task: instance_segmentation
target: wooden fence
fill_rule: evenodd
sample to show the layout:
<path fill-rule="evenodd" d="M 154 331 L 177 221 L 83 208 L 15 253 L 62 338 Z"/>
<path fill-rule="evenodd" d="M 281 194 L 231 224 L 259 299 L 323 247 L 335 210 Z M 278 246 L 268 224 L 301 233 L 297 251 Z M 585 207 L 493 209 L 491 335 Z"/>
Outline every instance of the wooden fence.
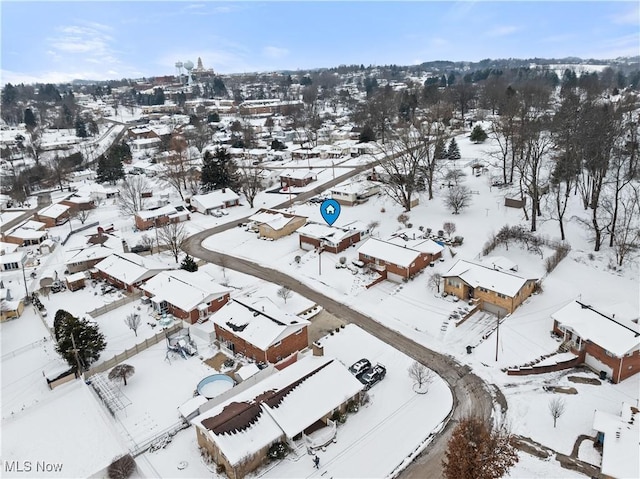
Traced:
<path fill-rule="evenodd" d="M 143 293 L 141 291 L 137 291 L 133 293 L 128 293 L 125 297 L 103 306 L 95 309 L 87 313 L 93 318 L 95 319 L 96 317 L 111 311 L 119 307 L 134 301 L 142 297 Z"/>
<path fill-rule="evenodd" d="M 165 330 L 159 332 L 151 338 L 146 339 L 142 342 L 120 353 L 90 369 L 84 373 L 84 378 L 87 379 L 92 376 L 110 369 L 122 362 L 156 344 L 171 335 L 181 330 L 182 326 L 181 322 L 177 322 L 177 323 Z"/>

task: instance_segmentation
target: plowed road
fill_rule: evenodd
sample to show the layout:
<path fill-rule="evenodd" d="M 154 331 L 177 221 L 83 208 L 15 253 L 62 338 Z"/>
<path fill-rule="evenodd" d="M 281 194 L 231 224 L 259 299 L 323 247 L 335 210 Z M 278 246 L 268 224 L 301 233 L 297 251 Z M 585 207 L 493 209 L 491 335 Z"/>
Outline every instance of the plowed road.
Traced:
<path fill-rule="evenodd" d="M 320 305 L 330 313 L 343 320 L 357 325 L 378 338 L 431 368 L 447 382 L 453 394 L 454 408 L 451 419 L 443 430 L 432 441 L 422 454 L 417 457 L 410 466 L 401 473 L 400 477 L 408 479 L 442 478 L 442 463 L 448 440 L 457 421 L 466 416 L 471 415 L 482 418 L 488 422 L 491 416 L 493 401 L 488 385 L 468 368 L 446 355 L 435 352 L 388 328 L 364 314 L 350 308 L 330 297 L 316 291 L 300 282 L 294 278 L 274 269 L 262 266 L 248 260 L 213 251 L 203 247 L 201 242 L 213 234 L 229 229 L 229 224 L 200 232 L 188 238 L 183 245 L 183 250 L 194 257 L 280 285 L 285 286 Z"/>

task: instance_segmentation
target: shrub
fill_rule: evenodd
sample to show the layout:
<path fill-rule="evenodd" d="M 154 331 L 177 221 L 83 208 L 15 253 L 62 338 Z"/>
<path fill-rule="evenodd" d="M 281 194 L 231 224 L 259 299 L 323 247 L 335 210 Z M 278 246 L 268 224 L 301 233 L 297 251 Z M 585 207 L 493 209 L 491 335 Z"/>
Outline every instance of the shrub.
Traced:
<path fill-rule="evenodd" d="M 380 210 L 381 213 L 385 213 L 386 211 L 386 210 L 383 206 Z"/>
<path fill-rule="evenodd" d="M 347 261 L 346 257 L 343 256 L 339 258 L 339 260 L 340 264 L 345 265 Z"/>
<path fill-rule="evenodd" d="M 397 221 L 402 224 L 406 227 L 409 219 L 409 216 L 403 213 L 397 217 Z"/>
<path fill-rule="evenodd" d="M 286 455 L 288 451 L 287 445 L 281 442 L 276 442 L 269 447 L 268 453 L 268 457 L 272 460 L 276 460 L 283 459 Z"/>
<path fill-rule="evenodd" d="M 359 409 L 358 405 L 356 401 L 350 400 L 347 405 L 347 409 L 349 413 L 354 413 L 358 411 Z"/>
<path fill-rule="evenodd" d="M 295 255 L 294 261 L 298 264 L 299 264 L 301 260 L 301 256 L 297 255 L 296 257 Z"/>
<path fill-rule="evenodd" d="M 136 464 L 134 458 L 129 454 L 120 457 L 114 460 L 108 467 L 107 471 L 107 475 L 109 479 L 126 479 L 130 477 L 136 468 Z"/>

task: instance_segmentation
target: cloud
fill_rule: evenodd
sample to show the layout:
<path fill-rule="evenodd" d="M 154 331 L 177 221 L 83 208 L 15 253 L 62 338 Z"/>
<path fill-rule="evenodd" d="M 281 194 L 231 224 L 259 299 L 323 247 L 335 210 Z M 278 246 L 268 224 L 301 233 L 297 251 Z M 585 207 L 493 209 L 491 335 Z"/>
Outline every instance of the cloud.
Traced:
<path fill-rule="evenodd" d="M 262 52 L 265 57 L 272 59 L 280 59 L 286 57 L 289 53 L 288 49 L 271 46 L 267 46 L 263 48 Z"/>
<path fill-rule="evenodd" d="M 640 22 L 640 6 L 637 4 L 624 12 L 613 15 L 609 17 L 612 23 L 619 25 L 638 25 Z"/>
<path fill-rule="evenodd" d="M 54 60 L 69 62 L 80 62 L 85 61 L 90 63 L 109 64 L 121 63 L 117 57 L 117 52 L 112 46 L 115 42 L 112 35 L 113 29 L 109 26 L 94 22 L 83 22 L 79 24 L 57 27 L 57 35 L 47 39 L 50 49 L 50 54 Z"/>
<path fill-rule="evenodd" d="M 508 36 L 520 30 L 520 28 L 515 26 L 506 25 L 504 26 L 496 27 L 486 33 L 487 36 L 494 37 Z"/>

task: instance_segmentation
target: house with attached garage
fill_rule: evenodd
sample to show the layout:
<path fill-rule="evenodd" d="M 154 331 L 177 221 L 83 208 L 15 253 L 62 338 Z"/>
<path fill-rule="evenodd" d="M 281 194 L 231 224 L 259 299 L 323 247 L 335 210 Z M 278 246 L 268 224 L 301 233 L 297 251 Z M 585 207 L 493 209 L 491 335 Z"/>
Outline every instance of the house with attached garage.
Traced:
<path fill-rule="evenodd" d="M 367 180 L 363 180 L 359 181 L 356 181 L 334 187 L 330 189 L 331 198 L 337 201 L 342 205 L 351 206 L 367 201 L 368 198 L 377 194 L 381 191 L 381 187 L 379 183 L 374 182 Z"/>
<path fill-rule="evenodd" d="M 266 209 L 260 209 L 253 215 L 248 218 L 250 222 L 250 227 L 258 232 L 260 237 L 275 240 L 291 234 L 302 226 L 307 222 L 307 217 L 292 214 L 276 210 Z"/>
<path fill-rule="evenodd" d="M 359 242 L 363 239 L 369 236 L 369 229 L 363 222 L 355 222 L 341 227 L 337 227 L 311 222 L 310 222 L 298 229 L 299 241 L 300 248 L 304 250 L 312 250 L 321 247 L 323 251 L 327 251 L 336 254 Z"/>
<path fill-rule="evenodd" d="M 368 264 L 384 278 L 398 282 L 408 280 L 440 257 L 444 248 L 431 240 L 427 239 L 421 239 L 409 242 L 401 238 L 391 238 L 386 241 L 375 238 L 369 238 L 358 250 L 359 260 Z"/>
<path fill-rule="evenodd" d="M 207 274 L 201 271 L 189 272 L 181 270 L 163 271 L 144 283 L 141 288 L 145 296 L 149 298 L 155 312 L 162 314 L 168 313 L 192 324 L 206 321 L 210 315 L 222 308 L 229 300 L 229 289 L 218 284 Z"/>
<path fill-rule="evenodd" d="M 137 230 L 143 230 L 163 226 L 169 223 L 176 223 L 186 221 L 190 219 L 189 211 L 187 209 L 185 205 L 176 204 L 178 205 L 166 205 L 158 208 L 138 211 L 134 216 L 134 220 Z"/>
<path fill-rule="evenodd" d="M 283 171 L 279 176 L 281 187 L 302 187 L 306 186 L 312 182 L 317 180 L 317 175 L 314 171 L 303 169 L 291 169 L 293 170 Z"/>
<path fill-rule="evenodd" d="M 594 307 L 582 301 L 573 301 L 551 315 L 554 322 L 552 332 L 563 340 L 561 348 L 572 352 L 582 359 L 585 365 L 615 383 L 619 382 L 631 376 L 640 372 L 640 327 L 638 323 L 638 310 L 624 304 L 611 306 L 607 308 Z"/>
<path fill-rule="evenodd" d="M 444 292 L 456 296 L 464 301 L 471 300 L 479 302 L 480 308 L 495 314 L 503 315 L 510 314 L 534 292 L 538 279 L 526 277 L 485 265 L 477 264 L 464 260 L 459 260 L 448 272 L 442 275 L 444 282 Z"/>
<path fill-rule="evenodd" d="M 321 356 L 307 356 L 247 388 L 241 389 L 233 396 L 203 412 L 191 421 L 195 427 L 198 446 L 207 452 L 212 460 L 221 468 L 230 479 L 242 479 L 268 461 L 268 449 L 277 442 L 290 443 L 320 429 L 327 430 L 330 439 L 335 436 L 336 424 L 330 419 L 335 411 L 345 412 L 350 403 L 359 401 L 363 385 L 339 362 L 333 358 Z"/>
<path fill-rule="evenodd" d="M 111 255 L 96 264 L 92 271 L 91 269 L 92 277 L 103 279 L 118 288 L 131 292 L 138 291 L 143 282 L 151 278 L 162 271 L 170 269 L 167 265 L 147 257 L 143 257 L 134 253 L 112 253 Z"/>
<path fill-rule="evenodd" d="M 34 219 L 45 224 L 47 228 L 50 228 L 64 224 L 69 220 L 70 214 L 70 207 L 60 203 L 55 203 L 40 210 L 34 215 Z"/>
<path fill-rule="evenodd" d="M 267 298 L 254 299 L 246 296 L 230 301 L 212 316 L 211 320 L 214 325 L 215 335 L 219 342 L 234 353 L 239 353 L 253 360 L 271 363 L 275 363 L 292 354 L 308 347 L 308 330 L 309 321 L 283 311 Z"/>
<path fill-rule="evenodd" d="M 48 238 L 48 234 L 45 228 L 45 223 L 30 220 L 20 225 L 16 226 L 3 233 L 2 238 L 4 242 L 15 244 L 22 246 L 39 245 Z"/>

